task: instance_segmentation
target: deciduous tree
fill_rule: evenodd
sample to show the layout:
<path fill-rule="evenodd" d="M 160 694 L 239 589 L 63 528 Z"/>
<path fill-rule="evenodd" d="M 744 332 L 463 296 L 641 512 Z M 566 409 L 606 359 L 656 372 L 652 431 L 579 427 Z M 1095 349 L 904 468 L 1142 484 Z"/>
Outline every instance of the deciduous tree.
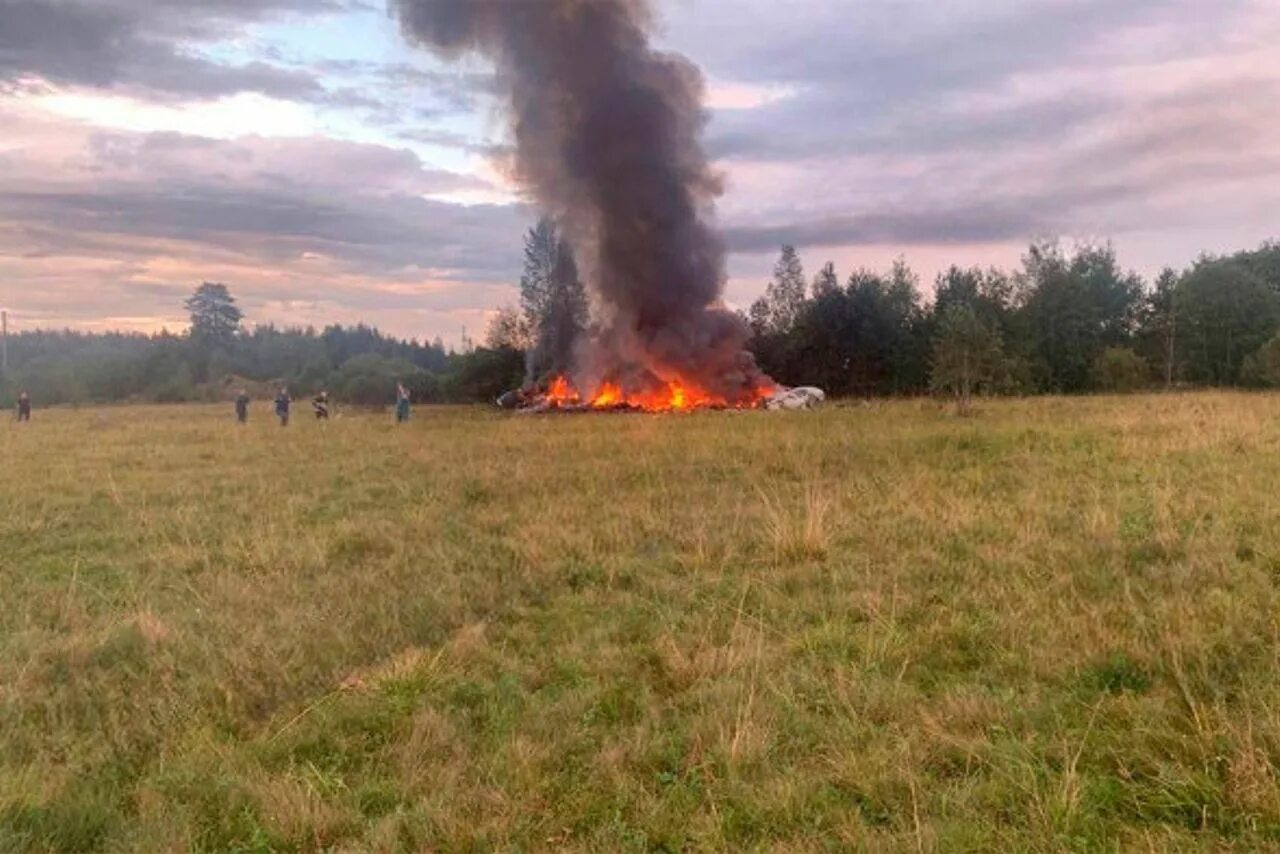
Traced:
<path fill-rule="evenodd" d="M 930 384 L 935 391 L 946 391 L 955 395 L 959 412 L 967 413 L 971 406 L 972 396 L 976 391 L 992 388 L 1002 367 L 1003 354 L 1001 338 L 998 330 L 982 321 L 971 306 L 957 305 L 949 308 L 941 318 L 933 344 Z"/>
<path fill-rule="evenodd" d="M 491 349 L 507 348 L 523 351 L 528 350 L 532 345 L 532 335 L 525 316 L 518 310 L 510 306 L 505 306 L 497 309 L 491 317 L 485 332 L 485 346 Z"/>
<path fill-rule="evenodd" d="M 814 278 L 812 289 L 812 297 L 816 300 L 836 292 L 840 289 L 840 282 L 833 262 L 827 262 Z"/>
<path fill-rule="evenodd" d="M 1234 259 L 1202 259 L 1182 280 L 1177 290 L 1179 313 L 1179 334 L 1185 356 L 1184 369 L 1190 381 L 1212 385 L 1232 385 L 1240 380 L 1240 371 L 1245 358 L 1254 353 L 1275 334 L 1280 323 L 1280 293 L 1248 266 Z"/>
<path fill-rule="evenodd" d="M 764 298 L 753 307 L 753 316 L 762 317 L 766 330 L 775 334 L 784 334 L 792 329 L 799 318 L 806 301 L 806 281 L 802 263 L 794 246 L 784 245 L 779 258 L 775 265 L 773 277 L 767 286 Z"/>
<path fill-rule="evenodd" d="M 1064 253 L 1055 241 L 1034 244 L 1025 257 L 1021 283 L 1024 301 L 1022 310 L 1041 389 L 1052 392 L 1077 392 L 1089 389 L 1094 364 L 1105 347 L 1127 345 L 1134 330 L 1142 293 L 1142 280 L 1135 274 L 1122 271 L 1110 246 L 1086 246 L 1071 254 Z"/>

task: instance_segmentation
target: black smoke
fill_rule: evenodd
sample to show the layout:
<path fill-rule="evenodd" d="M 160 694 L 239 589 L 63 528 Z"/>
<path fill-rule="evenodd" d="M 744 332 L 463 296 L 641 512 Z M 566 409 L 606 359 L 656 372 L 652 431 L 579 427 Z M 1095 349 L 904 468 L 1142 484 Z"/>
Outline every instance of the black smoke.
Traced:
<path fill-rule="evenodd" d="M 596 317 L 591 337 L 579 350 L 577 375 L 583 388 L 607 379 L 638 385 L 660 379 L 695 382 L 733 402 L 750 397 L 757 388 L 769 385 L 744 349 L 750 330 L 737 316 L 719 306 L 725 278 L 725 247 L 711 221 L 722 184 L 709 165 L 699 138 L 705 122 L 703 75 L 687 58 L 654 50 L 649 41 L 651 19 L 647 3 L 635 0 L 392 0 L 392 6 L 409 37 L 449 56 L 480 53 L 494 64 L 507 103 L 516 150 L 516 177 L 570 240 L 593 295 Z"/>

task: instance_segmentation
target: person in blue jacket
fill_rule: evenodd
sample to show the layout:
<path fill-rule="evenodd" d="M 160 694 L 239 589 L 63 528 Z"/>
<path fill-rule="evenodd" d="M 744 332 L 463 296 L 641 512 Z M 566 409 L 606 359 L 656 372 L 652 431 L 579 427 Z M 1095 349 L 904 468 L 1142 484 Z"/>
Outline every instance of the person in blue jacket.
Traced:
<path fill-rule="evenodd" d="M 287 389 L 282 387 L 277 395 L 275 399 L 275 412 L 280 421 L 282 427 L 288 426 L 291 401 Z"/>

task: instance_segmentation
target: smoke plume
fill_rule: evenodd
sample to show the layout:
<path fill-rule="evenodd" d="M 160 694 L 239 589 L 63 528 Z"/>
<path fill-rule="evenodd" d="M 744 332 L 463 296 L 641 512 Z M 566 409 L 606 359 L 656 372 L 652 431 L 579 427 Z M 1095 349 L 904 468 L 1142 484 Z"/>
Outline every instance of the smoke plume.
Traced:
<path fill-rule="evenodd" d="M 589 341 L 580 346 L 576 374 L 583 388 L 607 380 L 631 385 L 673 380 L 695 383 L 732 403 L 745 400 L 768 382 L 745 349 L 749 329 L 738 317 L 719 306 L 725 278 L 725 247 L 711 223 L 721 187 L 698 140 L 705 121 L 702 74 L 687 58 L 655 50 L 649 43 L 651 16 L 645 0 L 391 0 L 408 36 L 447 56 L 481 53 L 494 64 L 509 110 L 518 180 L 562 229 L 573 248 L 592 294 L 596 321 Z"/>

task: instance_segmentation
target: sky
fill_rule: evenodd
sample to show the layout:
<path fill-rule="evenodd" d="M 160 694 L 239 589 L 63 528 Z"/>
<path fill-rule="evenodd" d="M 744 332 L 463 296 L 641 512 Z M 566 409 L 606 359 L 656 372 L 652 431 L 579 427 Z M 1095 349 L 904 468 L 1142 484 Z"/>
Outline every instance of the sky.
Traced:
<path fill-rule="evenodd" d="M 489 69 L 478 59 L 448 64 L 407 44 L 381 0 L 0 0 L 0 300 L 14 326 L 151 331 L 185 327 L 182 299 L 201 281 L 226 282 L 253 324 L 308 325 L 365 322 L 406 338 L 479 338 L 493 308 L 516 302 L 524 232 L 539 215 L 508 177 L 506 127 Z M 1280 236 L 1280 2 L 1263 0 L 656 0 L 655 45 L 692 58 L 708 79 L 706 145 L 726 184 L 716 217 L 730 248 L 726 302 L 743 309 L 763 290 L 781 243 L 797 245 L 811 273 L 830 259 L 844 277 L 857 268 L 885 269 L 900 255 L 922 276 L 923 288 L 948 264 L 1015 266 L 1030 240 L 1112 241 L 1123 264 L 1145 275 Z"/>

